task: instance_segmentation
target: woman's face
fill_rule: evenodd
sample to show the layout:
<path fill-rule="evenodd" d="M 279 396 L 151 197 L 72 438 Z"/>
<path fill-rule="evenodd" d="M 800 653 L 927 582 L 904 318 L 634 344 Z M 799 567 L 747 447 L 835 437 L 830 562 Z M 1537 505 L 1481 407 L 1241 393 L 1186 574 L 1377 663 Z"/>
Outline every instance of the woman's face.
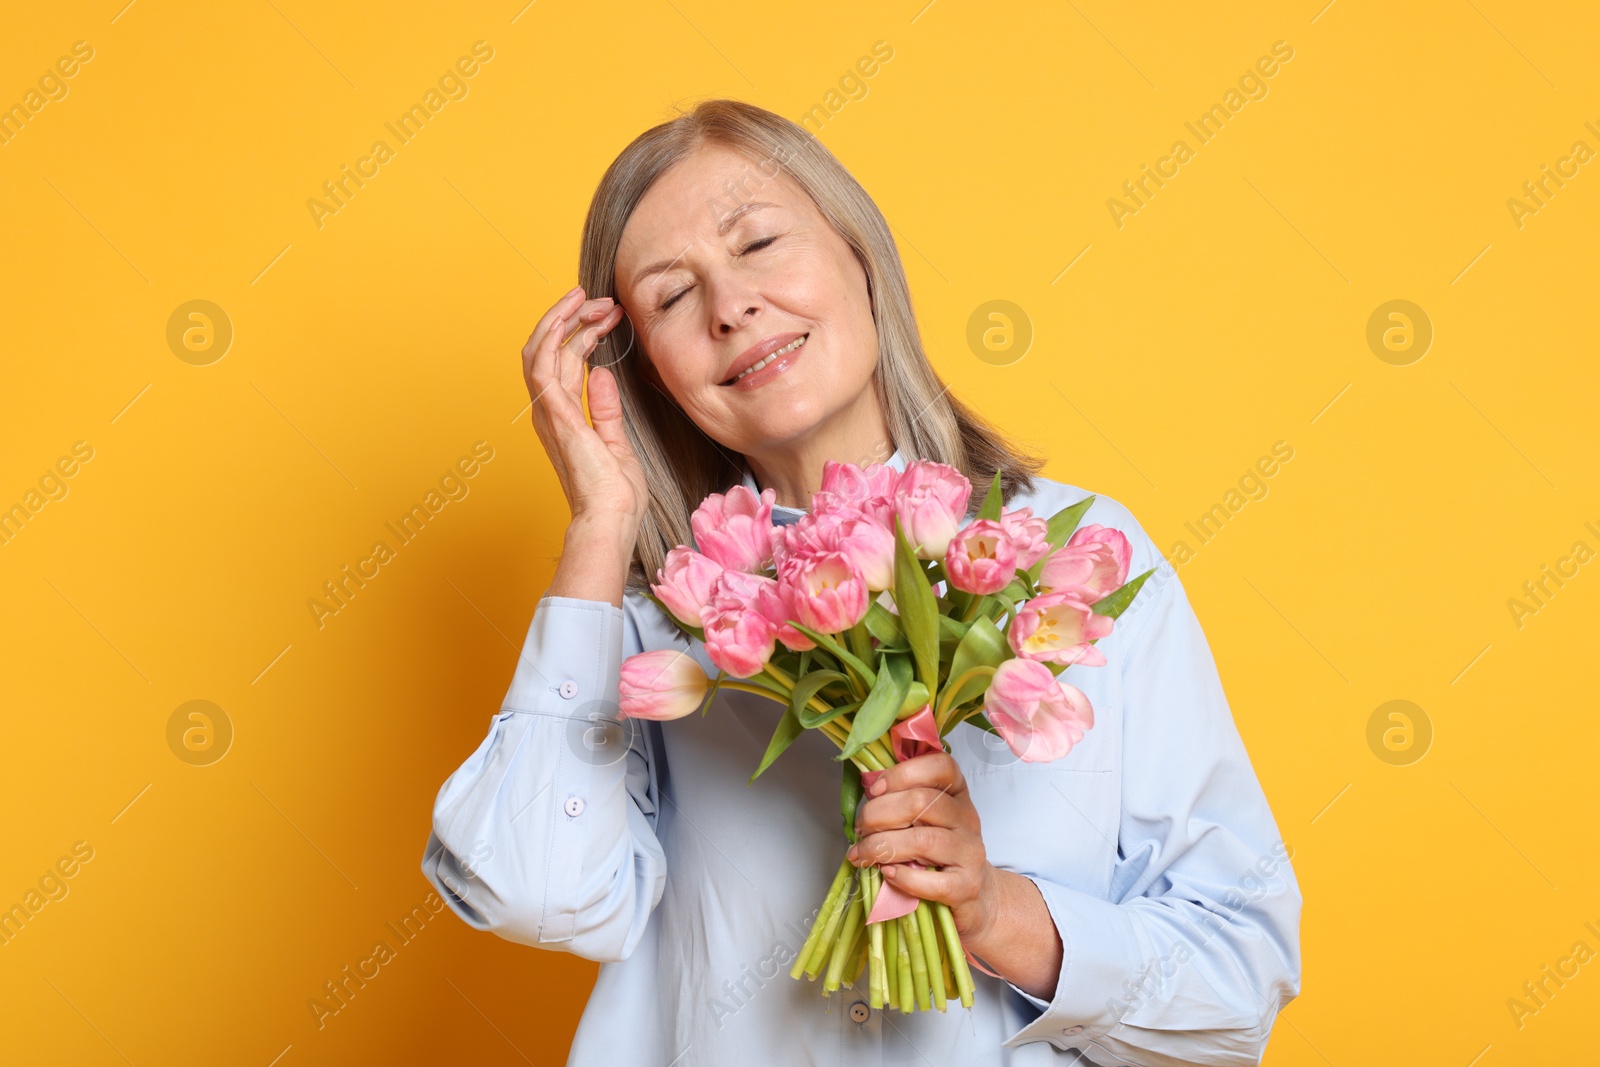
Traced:
<path fill-rule="evenodd" d="M 662 174 L 637 205 L 625 226 L 616 261 L 616 292 L 664 389 L 710 438 L 741 453 L 762 453 L 878 406 L 871 382 L 879 354 L 865 272 L 848 245 L 822 216 L 808 195 L 770 161 L 763 166 L 728 148 L 707 145 Z M 731 385 L 734 372 L 803 336 L 802 344 Z"/>

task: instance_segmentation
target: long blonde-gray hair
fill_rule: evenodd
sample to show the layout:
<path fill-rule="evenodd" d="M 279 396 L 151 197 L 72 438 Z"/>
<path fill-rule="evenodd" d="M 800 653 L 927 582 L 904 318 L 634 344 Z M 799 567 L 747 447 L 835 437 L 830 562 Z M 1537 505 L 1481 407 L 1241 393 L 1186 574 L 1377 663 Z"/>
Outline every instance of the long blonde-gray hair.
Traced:
<path fill-rule="evenodd" d="M 1027 454 L 949 392 L 929 362 L 921 340 L 903 267 L 887 223 L 872 198 L 820 141 L 798 124 L 750 103 L 714 98 L 637 136 L 608 167 L 593 196 L 583 229 L 578 276 L 587 297 L 615 296 L 615 259 L 626 222 L 645 193 L 662 174 L 706 143 L 731 148 L 748 158 L 762 182 L 782 171 L 812 198 L 822 214 L 852 249 L 865 271 L 880 349 L 873 384 L 894 444 L 908 462 L 924 458 L 957 467 L 974 484 L 974 512 L 998 469 L 1007 501 L 1017 489 L 1031 490 L 1045 459 Z M 748 468 L 743 456 L 714 442 L 651 380 L 647 354 L 628 360 L 637 342 L 626 316 L 590 359 L 609 366 L 618 383 L 626 433 L 643 469 L 650 496 L 640 527 L 628 582 L 630 592 L 648 587 L 672 547 L 692 544 L 690 515 L 707 495 L 739 484 Z M 890 456 L 848 457 L 861 465 L 889 460 Z"/>

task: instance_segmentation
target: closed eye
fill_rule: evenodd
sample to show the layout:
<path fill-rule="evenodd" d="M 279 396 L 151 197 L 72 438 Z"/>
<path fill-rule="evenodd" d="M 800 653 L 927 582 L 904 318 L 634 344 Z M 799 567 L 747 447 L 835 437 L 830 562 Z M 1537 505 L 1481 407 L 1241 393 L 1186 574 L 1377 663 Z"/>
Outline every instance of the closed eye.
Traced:
<path fill-rule="evenodd" d="M 780 235 L 775 235 L 759 239 L 743 247 L 739 253 L 741 255 L 764 248 L 776 241 Z M 662 311 L 669 309 L 683 296 L 691 290 L 694 286 L 688 286 L 675 293 L 659 305 Z"/>

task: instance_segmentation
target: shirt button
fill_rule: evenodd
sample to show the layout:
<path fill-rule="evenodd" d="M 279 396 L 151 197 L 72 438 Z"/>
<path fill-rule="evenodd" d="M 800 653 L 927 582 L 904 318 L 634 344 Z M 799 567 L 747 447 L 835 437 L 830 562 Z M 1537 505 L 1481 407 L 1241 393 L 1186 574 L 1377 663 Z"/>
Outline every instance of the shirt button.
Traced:
<path fill-rule="evenodd" d="M 1084 1028 L 1080 1025 L 1076 1025 L 1063 1030 L 1064 1036 L 1074 1036 L 1082 1032 Z"/>
<path fill-rule="evenodd" d="M 563 682 L 559 688 L 559 693 L 563 698 L 570 699 L 576 695 L 578 688 L 574 682 L 569 680 Z"/>
<path fill-rule="evenodd" d="M 850 1005 L 849 1014 L 851 1020 L 859 1024 L 866 1022 L 870 1018 L 871 1008 L 866 1002 L 858 1000 Z"/>
<path fill-rule="evenodd" d="M 570 816 L 576 817 L 583 812 L 585 805 L 584 801 L 580 796 L 574 795 L 568 798 L 564 805 L 564 810 Z"/>

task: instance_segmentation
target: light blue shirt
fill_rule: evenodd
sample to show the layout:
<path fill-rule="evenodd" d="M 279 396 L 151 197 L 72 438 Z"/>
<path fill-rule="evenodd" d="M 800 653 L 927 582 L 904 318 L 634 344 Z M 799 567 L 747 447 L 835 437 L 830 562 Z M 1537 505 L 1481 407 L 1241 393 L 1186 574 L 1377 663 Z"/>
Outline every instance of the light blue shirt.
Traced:
<path fill-rule="evenodd" d="M 664 723 L 616 718 L 620 663 L 633 653 L 666 647 L 685 648 L 714 676 L 702 643 L 691 645 L 648 599 L 630 592 L 622 605 L 554 596 L 539 600 L 505 700 L 478 747 L 445 782 L 437 797 L 422 871 L 463 921 L 512 941 L 603 962 L 572 1044 L 568 1067 L 663 1067 L 827 1064 L 1034 1065 L 1076 1062 L 1069 1049 L 1100 1065 L 1257 1064 L 1277 1013 L 1300 991 L 1300 894 L 1282 839 L 1233 721 L 1206 638 L 1175 571 L 1125 506 L 1099 494 L 1082 521 L 1120 529 L 1132 544 L 1130 577 L 1158 568 L 1099 648 L 1109 661 L 1101 667 L 1072 666 L 1063 675 L 1093 702 L 1095 725 L 1067 756 L 1049 763 L 1020 763 L 996 737 L 966 724 L 946 738 L 967 781 L 990 862 L 1033 880 L 1045 900 L 1065 951 L 1057 988 L 1047 1001 L 974 969 L 975 1008 L 910 1014 L 885 1008 L 853 1022 L 849 1007 L 867 1000 L 864 985 L 823 998 L 819 984 L 787 974 L 844 853 L 836 747 L 817 730 L 807 731 L 750 785 L 783 706 L 753 694 L 723 689 L 707 712 Z M 1040 477 L 1007 504 L 1046 518 L 1089 493 Z M 774 521 L 791 523 L 803 512 L 778 506 Z"/>

